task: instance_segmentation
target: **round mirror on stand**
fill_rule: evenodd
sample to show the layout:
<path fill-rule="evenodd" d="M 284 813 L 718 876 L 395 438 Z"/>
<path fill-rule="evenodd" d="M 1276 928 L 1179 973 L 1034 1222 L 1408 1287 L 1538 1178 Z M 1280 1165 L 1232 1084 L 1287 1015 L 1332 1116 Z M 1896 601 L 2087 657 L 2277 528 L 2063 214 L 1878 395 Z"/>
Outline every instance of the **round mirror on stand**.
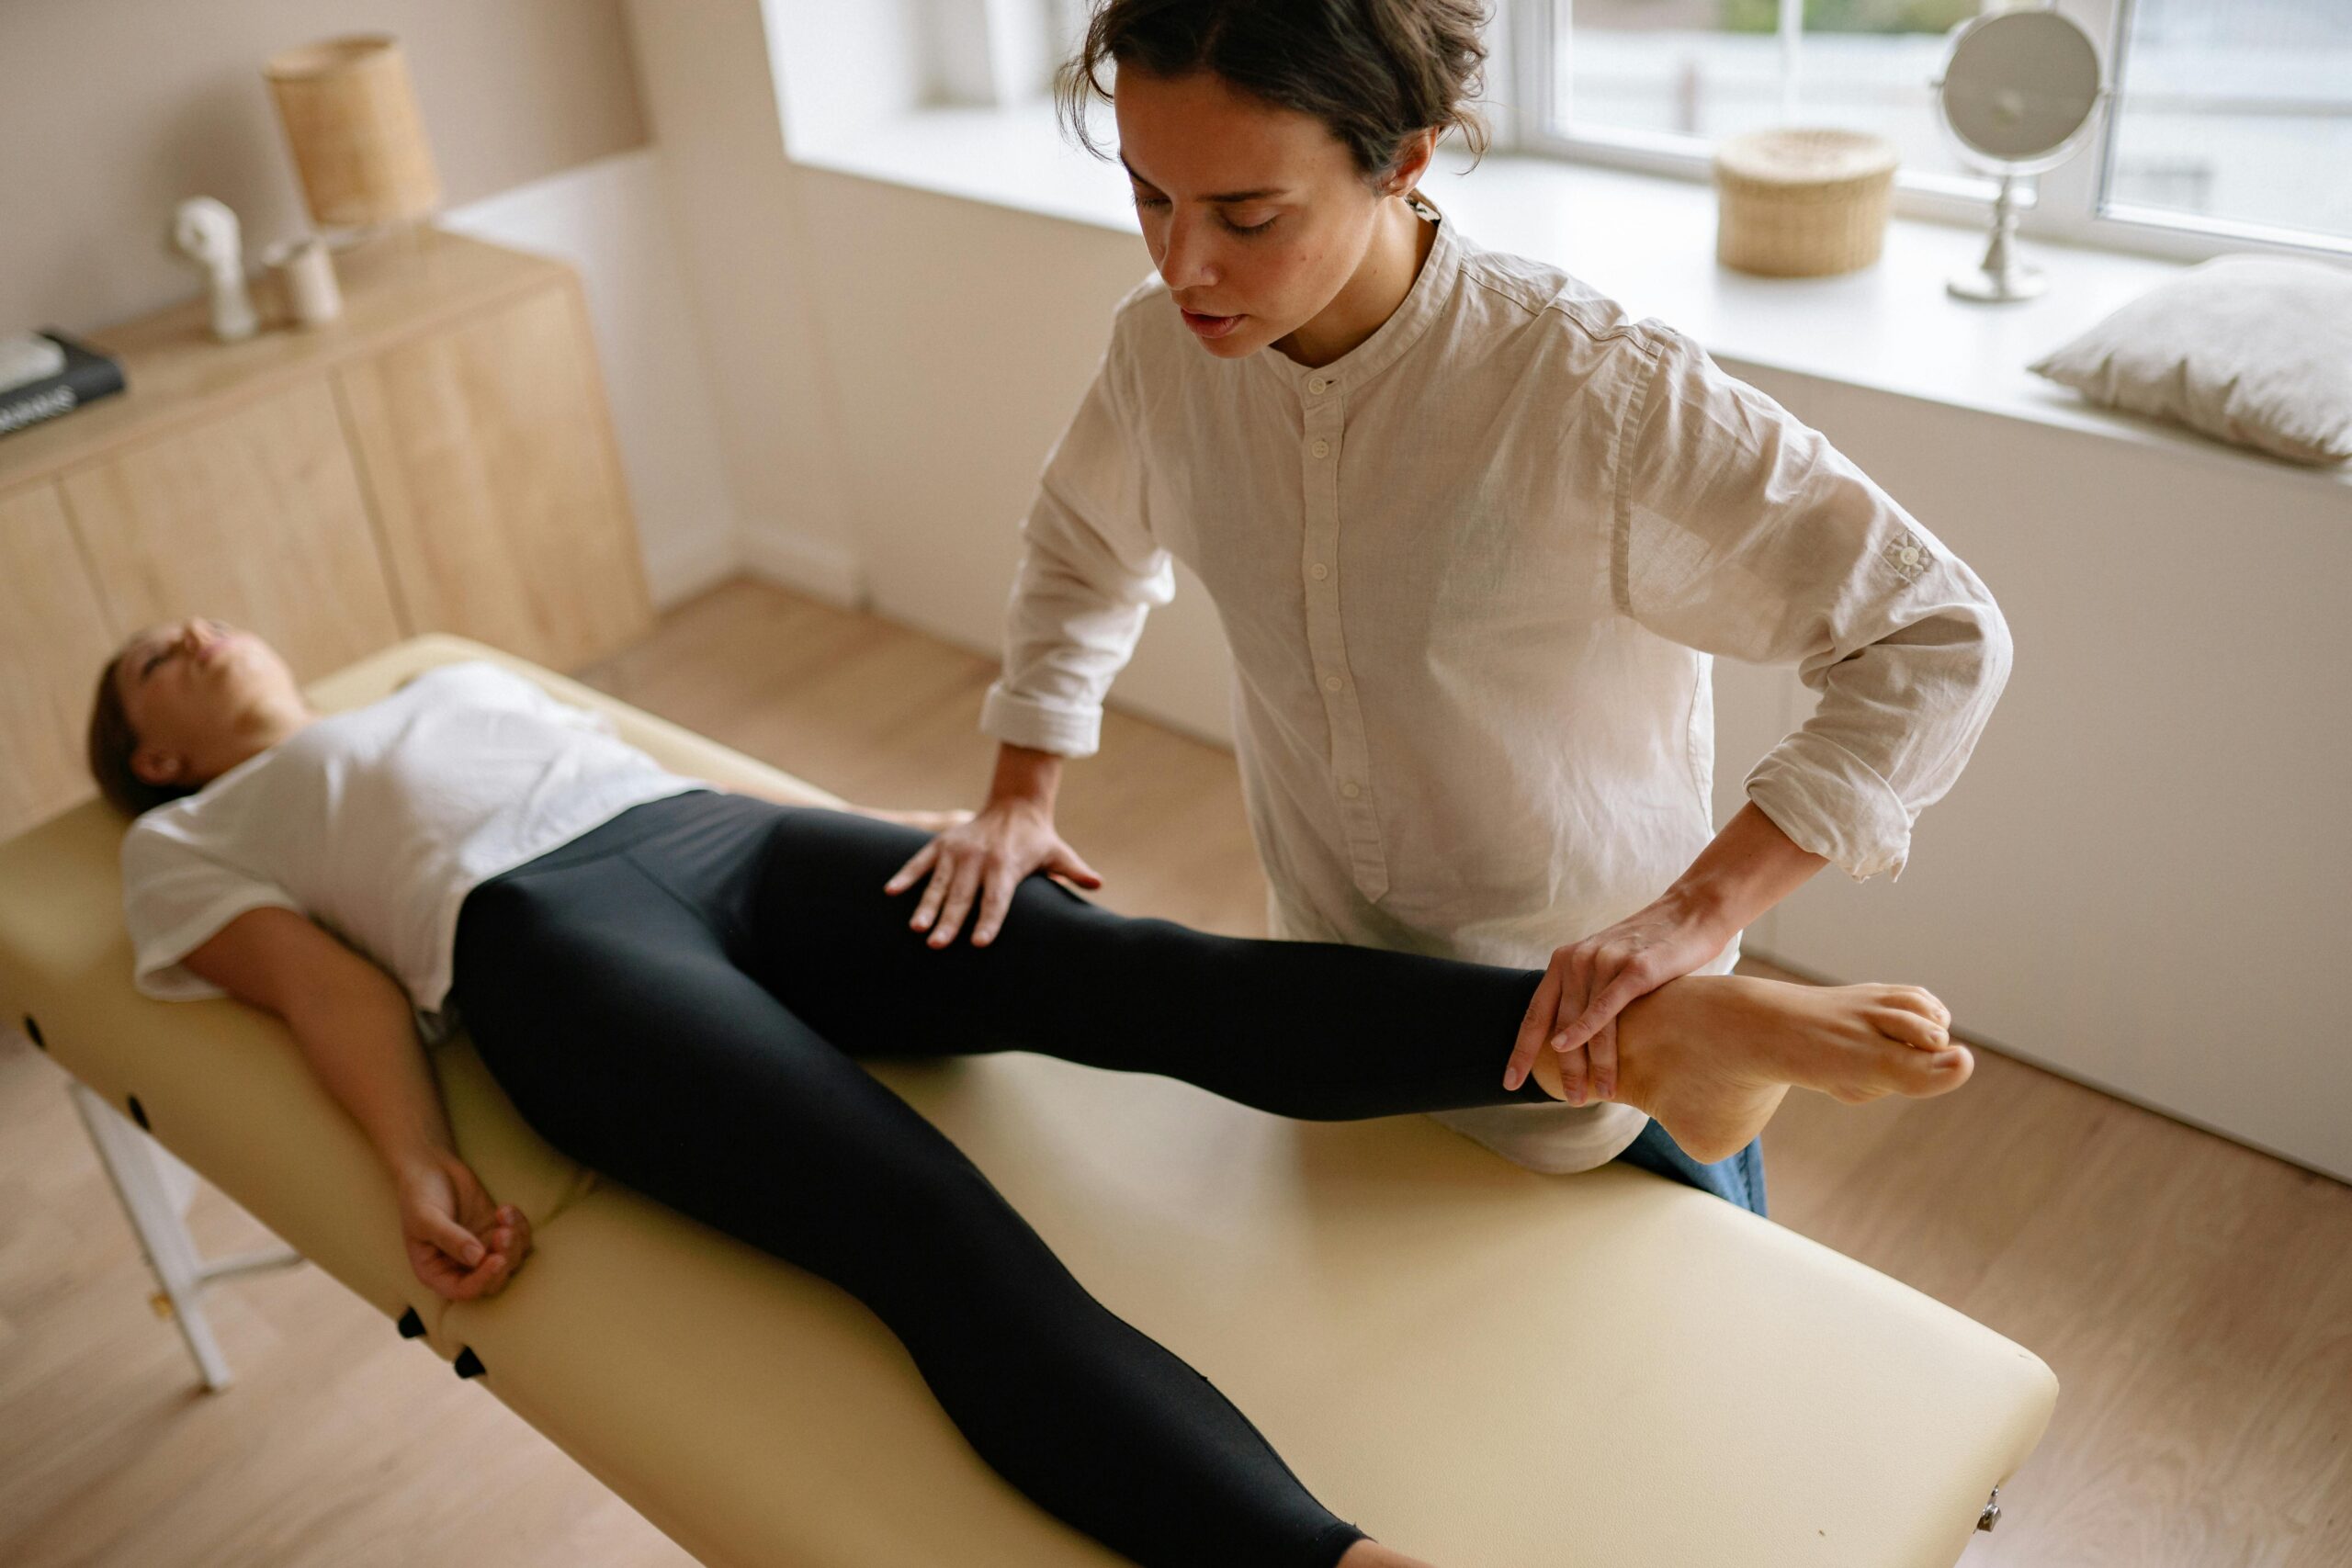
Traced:
<path fill-rule="evenodd" d="M 2058 165 L 2075 151 L 2106 94 L 2096 47 L 2082 28 L 2052 8 L 1991 9 L 1954 28 L 1935 87 L 1941 118 L 1966 162 L 1999 177 L 1990 241 L 1981 265 L 1949 280 L 1949 291 L 1961 299 L 1988 302 L 2032 299 L 2047 288 L 2042 272 L 2014 256 L 2019 181 Z"/>

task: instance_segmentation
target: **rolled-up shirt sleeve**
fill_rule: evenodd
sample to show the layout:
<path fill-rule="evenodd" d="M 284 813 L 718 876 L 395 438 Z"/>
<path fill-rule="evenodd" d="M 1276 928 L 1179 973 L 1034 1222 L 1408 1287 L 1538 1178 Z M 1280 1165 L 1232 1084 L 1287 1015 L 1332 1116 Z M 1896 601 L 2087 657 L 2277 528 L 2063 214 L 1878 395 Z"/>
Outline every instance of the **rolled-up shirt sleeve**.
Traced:
<path fill-rule="evenodd" d="M 1127 429 L 1126 373 L 1116 333 L 1081 405 L 1045 464 L 1036 497 L 1021 528 L 1024 547 L 1007 609 L 1002 673 L 987 694 L 980 720 L 983 731 L 1006 742 L 1074 757 L 1091 755 L 1099 746 L 1102 703 L 1114 676 L 1129 660 L 1151 607 L 1170 603 L 1175 588 L 1171 558 L 1149 532 L 1140 461 Z"/>
<path fill-rule="evenodd" d="M 1917 814 L 1950 791 L 1972 753 L 2010 671 L 2012 647 L 2007 621 L 1977 574 L 1824 438 L 1759 390 L 1723 372 L 1695 342 L 1657 321 L 1644 321 L 1637 332 L 1656 361 L 1624 416 L 1613 523 L 1612 592 L 1618 610 L 1659 635 L 1699 650 L 1758 663 L 1791 664 L 1819 700 L 1812 716 L 1756 764 L 1745 780 L 1746 794 L 1798 846 L 1829 859 L 1856 880 L 1904 867 Z"/>

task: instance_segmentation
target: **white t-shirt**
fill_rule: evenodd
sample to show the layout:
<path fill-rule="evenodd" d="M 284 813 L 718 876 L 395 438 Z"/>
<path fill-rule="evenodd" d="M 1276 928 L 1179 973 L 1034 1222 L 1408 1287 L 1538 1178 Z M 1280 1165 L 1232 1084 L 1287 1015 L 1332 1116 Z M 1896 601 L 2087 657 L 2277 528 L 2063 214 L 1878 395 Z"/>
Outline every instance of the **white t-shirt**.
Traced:
<path fill-rule="evenodd" d="M 447 1029 L 439 1012 L 452 981 L 453 944 L 460 903 L 474 886 L 575 838 L 638 804 L 713 785 L 673 773 L 617 738 L 607 716 L 559 701 L 529 680 L 486 660 L 438 666 L 377 703 L 319 719 L 186 797 L 141 814 L 125 836 L 121 852 L 125 911 L 140 991 L 162 998 L 220 997 L 221 990 L 186 969 L 180 961 L 243 911 L 278 906 L 308 915 L 383 966 L 407 988 L 429 1037 Z"/>

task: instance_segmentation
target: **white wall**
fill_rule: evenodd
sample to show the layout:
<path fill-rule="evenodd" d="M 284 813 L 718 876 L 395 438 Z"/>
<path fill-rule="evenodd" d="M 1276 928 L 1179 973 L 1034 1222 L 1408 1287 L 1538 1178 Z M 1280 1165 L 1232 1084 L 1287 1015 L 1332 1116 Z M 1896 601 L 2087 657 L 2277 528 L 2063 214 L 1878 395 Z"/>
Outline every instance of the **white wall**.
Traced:
<path fill-rule="evenodd" d="M 311 39 L 355 32 L 388 32 L 400 39 L 447 207 L 461 207 L 647 143 L 617 0 L 72 0 L 67 5 L 9 0 L 0 4 L 0 332 L 55 324 L 68 332 L 93 331 L 203 292 L 201 276 L 164 242 L 177 203 L 200 193 L 223 200 L 238 214 L 249 262 L 274 242 L 310 231 L 293 164 L 260 68 L 271 54 Z"/>
<path fill-rule="evenodd" d="M 910 49 L 895 6 L 842 8 L 803 0 L 712 0 L 691 6 L 629 0 L 642 92 L 666 175 L 740 519 L 744 563 L 754 572 L 842 603 L 855 603 L 977 649 L 994 649 L 1019 546 L 1016 530 L 1046 455 L 1099 359 L 1111 306 L 1149 266 L 1136 243 L 1102 231 L 799 167 L 778 153 L 788 140 L 830 135 L 905 107 L 869 85 L 887 78 L 860 50 L 896 59 Z M 1118 690 L 1122 703 L 1193 733 L 1229 743 L 1224 641 L 1206 595 L 1189 581 L 1150 627 Z M 797 111 L 775 95 L 803 83 L 814 107 Z M 797 46 L 770 59 L 774 28 L 791 28 Z M 813 71 L 812 60 L 862 60 L 860 71 Z"/>
<path fill-rule="evenodd" d="M 569 262 L 582 276 L 650 588 L 657 604 L 669 605 L 737 572 L 743 561 L 735 503 L 728 486 L 715 411 L 673 225 L 668 219 L 662 151 L 649 148 L 599 160 L 441 215 L 442 227 Z"/>
<path fill-rule="evenodd" d="M 2352 868 L 2352 630 L 2343 585 L 2352 579 L 2352 490 L 2280 466 L 2136 447 L 2094 435 L 1761 373 L 1751 378 L 1815 423 L 1968 560 L 1996 592 L 2016 637 L 2016 669 L 1964 777 L 1915 828 L 1915 858 L 1898 886 L 1824 873 L 1788 900 L 1749 950 L 1843 980 L 1915 977 L 1951 999 L 1963 1030 L 2084 1080 L 2352 1180 L 2352 1055 L 2331 978 Z M 1718 761 L 1736 784 L 1746 760 L 1725 748 Z M 1789 682 L 1792 724 L 1813 699 Z"/>
<path fill-rule="evenodd" d="M 740 521 L 744 559 L 755 570 L 840 603 L 858 603 L 862 590 L 852 502 L 838 459 L 840 439 L 810 272 L 811 243 L 797 200 L 798 172 L 787 162 L 767 39 L 756 0 L 677 5 L 662 0 L 628 0 L 642 97 L 656 137 L 666 193 L 716 413 L 715 429 Z"/>
<path fill-rule="evenodd" d="M 802 170 L 800 189 L 812 231 L 832 237 L 816 249 L 812 276 L 820 299 L 865 582 L 876 611 L 978 650 L 995 651 L 1020 547 L 1017 532 L 1046 455 L 1078 404 L 1104 349 L 1112 307 L 1149 268 L 1137 241 L 1094 228 L 821 171 Z M 1175 603 L 1152 615 L 1136 657 L 1116 687 L 1121 703 L 1193 733 L 1229 745 L 1226 647 L 1208 595 L 1183 573 Z"/>
<path fill-rule="evenodd" d="M 816 141 L 858 135 L 865 126 L 892 119 L 920 101 L 920 85 L 927 78 L 925 41 L 914 34 L 908 0 L 722 0 L 721 9 L 756 12 L 762 58 L 769 62 L 787 145 L 796 154 Z M 646 8 L 650 0 L 630 0 L 637 8 L 640 39 L 655 16 Z M 676 20 L 664 6 L 658 21 L 665 28 Z"/>

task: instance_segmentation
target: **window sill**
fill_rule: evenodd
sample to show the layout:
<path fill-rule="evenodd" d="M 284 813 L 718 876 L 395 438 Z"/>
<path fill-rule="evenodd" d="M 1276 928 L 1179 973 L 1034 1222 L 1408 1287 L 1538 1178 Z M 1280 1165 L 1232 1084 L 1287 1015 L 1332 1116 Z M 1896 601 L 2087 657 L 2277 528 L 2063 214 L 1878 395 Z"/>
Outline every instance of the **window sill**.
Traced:
<path fill-rule="evenodd" d="M 1879 263 L 1836 278 L 1773 279 L 1739 273 L 1714 262 L 1714 193 L 1700 182 L 1526 156 L 1489 156 L 1468 179 L 1456 177 L 1467 160 L 1455 153 L 1422 186 L 1478 243 L 1559 265 L 1640 316 L 1654 316 L 1689 333 L 1736 375 L 1757 368 L 1799 374 L 1920 400 L 2028 421 L 2310 482 L 2352 489 L 2352 464 L 2321 468 L 2288 462 L 2160 422 L 2101 409 L 2026 370 L 2028 362 L 2087 329 L 2120 306 L 2185 270 L 2183 264 L 2086 247 L 2028 241 L 2022 254 L 2047 272 L 2051 288 L 2039 299 L 1997 306 L 1968 304 L 1947 294 L 1944 279 L 1980 260 L 1986 231 L 1900 217 L 1891 220 Z M 1122 178 L 1060 136 L 1047 104 L 1006 110 L 932 108 L 864 127 L 829 146 L 795 149 L 797 164 L 1134 234 L 1139 231 Z"/>

